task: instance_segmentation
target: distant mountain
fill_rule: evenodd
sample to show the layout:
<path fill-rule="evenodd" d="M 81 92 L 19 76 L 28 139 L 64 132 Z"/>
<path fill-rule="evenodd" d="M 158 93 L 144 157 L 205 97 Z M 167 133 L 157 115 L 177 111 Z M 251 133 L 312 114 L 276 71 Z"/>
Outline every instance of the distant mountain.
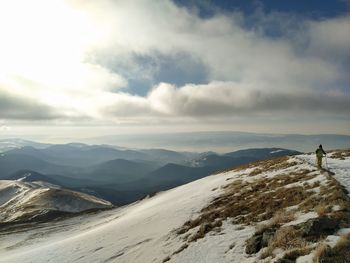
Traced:
<path fill-rule="evenodd" d="M 142 152 L 146 154 L 151 160 L 156 161 L 163 163 L 174 163 L 181 164 L 185 162 L 190 158 L 194 158 L 199 154 L 187 152 L 179 152 L 162 149 L 147 149 L 145 150 L 139 150 Z"/>
<path fill-rule="evenodd" d="M 84 193 L 64 189 L 54 185 L 40 182 L 29 182 L 5 180 L 0 180 L 0 223 L 7 222 L 42 220 L 49 220 L 58 216 L 67 214 L 76 213 L 88 210 L 95 209 L 111 208 L 112 204 L 109 202 Z"/>
<path fill-rule="evenodd" d="M 49 174 L 73 174 L 78 172 L 78 168 L 53 164 L 36 157 L 24 154 L 10 153 L 9 155 L 7 152 L 0 154 L 0 179 L 4 178 L 20 170 L 32 170 L 40 173 Z"/>
<path fill-rule="evenodd" d="M 295 134 L 275 134 L 219 131 L 217 132 L 194 132 L 174 133 L 152 134 L 128 134 L 98 137 L 89 139 L 89 143 L 110 143 L 126 147 L 132 147 L 155 148 L 162 147 L 179 151 L 206 151 L 210 149 L 214 151 L 223 152 L 232 151 L 232 149 L 238 150 L 257 147 L 262 148 L 279 147 L 289 149 L 294 149 L 303 152 L 313 151 L 319 144 L 323 144 L 325 149 L 341 149 L 350 147 L 350 135 L 322 134 L 307 135 Z"/>
<path fill-rule="evenodd" d="M 32 156 L 55 164 L 69 166 L 87 167 L 92 166 L 108 161 L 116 159 L 123 159 L 133 161 L 150 161 L 156 163 L 160 166 L 170 162 L 178 163 L 182 163 L 196 155 L 195 153 L 182 153 L 161 149 L 140 150 L 118 149 L 116 147 L 105 145 L 89 145 L 78 143 L 72 143 L 68 144 L 64 144 L 52 145 L 45 148 L 38 149 L 31 146 L 27 146 L 16 148 L 6 152 L 8 154 L 20 154 Z"/>
<path fill-rule="evenodd" d="M 21 147 L 6 151 L 6 155 L 14 155 L 12 154 L 26 155 L 31 156 L 36 158 L 40 158 L 43 160 L 48 160 L 50 159 L 50 155 L 49 155 L 43 151 L 43 149 L 34 148 L 33 146 L 23 146 L 25 147 Z"/>
<path fill-rule="evenodd" d="M 198 158 L 191 161 L 187 164 L 193 167 L 211 167 L 217 170 L 225 169 L 252 162 L 260 160 L 269 159 L 275 157 L 290 155 L 300 154 L 300 152 L 292 150 L 285 149 L 279 148 L 253 148 L 251 149 L 241 150 L 220 155 L 219 154 L 211 153 L 203 154 Z"/>
<path fill-rule="evenodd" d="M 252 157 L 261 160 L 265 159 L 269 159 L 273 157 L 277 157 L 289 155 L 294 155 L 301 154 L 301 152 L 293 150 L 286 149 L 280 148 L 252 148 L 250 149 L 238 150 L 238 151 L 227 153 L 223 156 L 236 157 Z"/>
<path fill-rule="evenodd" d="M 131 150 L 120 150 L 105 146 L 86 145 L 84 144 L 72 143 L 74 144 L 66 144 L 52 145 L 46 148 L 42 149 L 37 149 L 33 147 L 27 147 L 17 148 L 7 152 L 7 154 L 23 154 L 41 158 L 46 161 L 61 165 L 85 167 L 95 165 L 106 161 L 115 159 L 119 158 L 126 159 L 146 159 L 147 155 L 140 152 L 135 151 Z"/>
<path fill-rule="evenodd" d="M 22 180 L 26 182 L 41 181 L 99 196 L 119 205 L 130 203 L 148 194 L 165 190 L 202 178 L 216 172 L 236 167 L 243 164 L 278 156 L 297 154 L 299 152 L 280 148 L 256 148 L 221 154 L 213 152 L 196 153 L 186 152 L 178 152 L 161 149 L 147 149 L 139 150 L 117 149 L 112 146 L 104 145 L 88 145 L 80 143 L 71 143 L 69 144 L 50 145 L 45 148 L 38 149 L 32 146 L 26 146 L 8 151 L 0 154 L 0 179 Z M 122 156 L 129 159 L 119 158 L 114 156 Z"/>
<path fill-rule="evenodd" d="M 23 182 L 33 182 L 40 181 L 45 182 L 56 185 L 60 186 L 61 184 L 57 181 L 54 179 L 50 178 L 50 177 L 34 171 L 30 170 L 20 170 L 11 175 L 6 177 L 5 179 L 8 180 L 17 180 Z"/>
<path fill-rule="evenodd" d="M 86 192 L 110 201 L 119 206 L 131 203 L 150 194 L 176 187 L 204 177 L 212 173 L 215 169 L 206 167 L 204 168 L 201 167 L 197 168 L 184 166 L 176 164 L 168 164 L 143 176 L 135 181 L 112 183 L 112 181 L 108 184 L 92 185 L 81 188 L 75 188 L 81 191 Z"/>
<path fill-rule="evenodd" d="M 112 182 L 120 184 L 120 183 L 124 183 L 137 180 L 141 178 L 148 173 L 152 171 L 158 167 L 153 164 L 145 162 L 140 162 L 130 161 L 122 159 L 117 159 L 108 161 L 98 165 L 92 168 L 92 172 L 88 173 L 86 177 L 100 182 Z"/>
<path fill-rule="evenodd" d="M 199 179 L 204 177 L 215 171 L 215 169 L 210 167 L 191 167 L 175 164 L 168 164 L 150 173 L 146 176 L 148 183 L 146 184 L 150 187 L 161 187 L 161 191 L 167 188 L 171 188 L 177 186 Z"/>
<path fill-rule="evenodd" d="M 35 147 L 39 149 L 40 148 L 45 148 L 49 146 L 49 144 L 40 143 L 27 140 L 20 139 L 16 138 L 11 138 L 7 139 L 0 139 L 0 153 L 3 152 L 22 147 L 29 146 Z"/>
<path fill-rule="evenodd" d="M 233 157 L 224 155 L 212 154 L 211 154 L 191 161 L 191 166 L 196 167 L 210 167 L 217 170 L 224 169 L 236 166 L 255 161 L 259 160 L 259 158 L 256 158 L 252 156 L 241 156 Z"/>

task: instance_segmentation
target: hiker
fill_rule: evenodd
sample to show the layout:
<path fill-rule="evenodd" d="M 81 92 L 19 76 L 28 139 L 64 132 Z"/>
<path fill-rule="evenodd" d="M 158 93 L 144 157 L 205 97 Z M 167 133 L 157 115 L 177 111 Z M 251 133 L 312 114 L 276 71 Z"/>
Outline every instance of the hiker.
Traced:
<path fill-rule="evenodd" d="M 322 159 L 325 154 L 326 156 L 326 152 L 323 150 L 322 145 L 319 145 L 319 148 L 315 151 L 316 153 L 317 160 L 317 164 L 318 168 L 322 168 Z"/>

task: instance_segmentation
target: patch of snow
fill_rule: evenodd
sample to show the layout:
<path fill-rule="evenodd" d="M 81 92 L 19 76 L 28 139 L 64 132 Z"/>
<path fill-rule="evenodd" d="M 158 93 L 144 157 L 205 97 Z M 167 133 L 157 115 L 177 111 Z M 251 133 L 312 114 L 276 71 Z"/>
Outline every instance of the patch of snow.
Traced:
<path fill-rule="evenodd" d="M 285 224 L 283 225 L 286 226 L 291 226 L 300 224 L 305 222 L 310 219 L 317 218 L 318 216 L 318 214 L 314 212 L 307 212 L 309 213 L 305 213 L 301 214 L 299 213 L 296 219 L 292 221 Z"/>
<path fill-rule="evenodd" d="M 333 211 L 338 211 L 342 209 L 339 205 L 334 205 L 332 208 Z"/>
<path fill-rule="evenodd" d="M 330 235 L 324 240 L 324 243 L 330 246 L 330 247 L 334 247 L 340 238 L 340 236 Z"/>
<path fill-rule="evenodd" d="M 308 254 L 310 255 L 305 255 L 300 257 L 296 259 L 296 263 L 312 263 L 313 261 L 313 253 Z"/>
<path fill-rule="evenodd" d="M 195 242 L 189 244 L 189 247 L 187 248 L 181 253 L 172 256 L 169 262 L 173 263 L 194 262 L 193 259 L 197 262 L 206 263 L 219 262 L 223 262 L 231 263 L 233 258 L 234 258 L 236 262 L 248 263 L 257 261 L 255 257 L 249 257 L 245 253 L 245 241 L 254 234 L 254 227 L 239 228 L 238 227 L 227 221 L 223 223 L 221 232 L 214 232 Z"/>
<path fill-rule="evenodd" d="M 337 235 L 345 235 L 349 233 L 350 233 L 350 228 L 343 228 L 339 230 L 338 229 Z"/>
<path fill-rule="evenodd" d="M 278 149 L 280 150 L 271 151 L 270 154 L 279 153 L 277 152 L 281 152 L 285 151 L 282 149 Z"/>
<path fill-rule="evenodd" d="M 287 211 L 289 211 L 293 210 L 298 209 L 299 205 L 293 205 L 295 206 L 290 206 L 284 209 Z"/>

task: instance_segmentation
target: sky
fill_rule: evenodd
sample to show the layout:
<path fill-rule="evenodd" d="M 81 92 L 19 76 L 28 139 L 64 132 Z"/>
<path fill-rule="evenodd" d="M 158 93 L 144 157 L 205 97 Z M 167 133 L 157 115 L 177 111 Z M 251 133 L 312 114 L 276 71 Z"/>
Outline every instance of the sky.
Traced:
<path fill-rule="evenodd" d="M 248 1 L 242 0 L 188 0 L 139 0 L 129 1 L 107 0 L 29 0 L 0 1 L 0 137 L 50 134 L 51 138 L 66 136 L 84 137 L 123 133 L 146 133 L 200 131 L 235 131 L 314 134 L 325 133 L 350 134 L 350 1 L 344 0 L 303 1 L 285 0 Z"/>

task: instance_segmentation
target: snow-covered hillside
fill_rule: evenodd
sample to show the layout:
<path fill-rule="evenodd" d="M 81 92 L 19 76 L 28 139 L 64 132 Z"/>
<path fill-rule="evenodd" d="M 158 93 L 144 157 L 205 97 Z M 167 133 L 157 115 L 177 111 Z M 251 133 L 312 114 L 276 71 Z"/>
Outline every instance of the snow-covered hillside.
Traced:
<path fill-rule="evenodd" d="M 342 188 L 327 172 L 318 170 L 314 166 L 314 155 L 301 155 L 259 162 L 215 175 L 190 183 L 127 206 L 90 215 L 83 215 L 65 220 L 45 224 L 21 231 L 21 228 L 3 229 L 0 233 L 0 262 L 126 262 L 130 263 L 167 262 L 177 263 L 192 262 L 274 262 L 283 257 L 294 257 L 294 262 L 312 262 L 312 258 L 321 251 L 319 243 L 335 246 L 340 236 L 350 231 L 346 216 L 350 207 L 348 198 Z M 343 157 L 338 154 L 328 159 L 328 165 L 335 173 L 335 178 L 350 191 L 350 155 L 348 151 Z M 322 232 L 312 231 L 318 219 L 333 223 L 333 228 L 329 227 Z M 267 246 L 261 245 L 247 248 L 254 240 L 258 240 L 260 236 L 264 236 Z M 15 190 L 8 189 L 9 195 Z"/>
<path fill-rule="evenodd" d="M 67 190 L 48 183 L 39 181 L 35 182 L 25 182 L 21 179 L 17 180 L 0 180 L 0 223 L 4 222 L 21 221 L 27 221 L 36 218 L 42 218 L 53 212 L 63 212 L 74 213 L 92 209 L 108 208 L 113 206 L 109 202 L 84 193 Z"/>

